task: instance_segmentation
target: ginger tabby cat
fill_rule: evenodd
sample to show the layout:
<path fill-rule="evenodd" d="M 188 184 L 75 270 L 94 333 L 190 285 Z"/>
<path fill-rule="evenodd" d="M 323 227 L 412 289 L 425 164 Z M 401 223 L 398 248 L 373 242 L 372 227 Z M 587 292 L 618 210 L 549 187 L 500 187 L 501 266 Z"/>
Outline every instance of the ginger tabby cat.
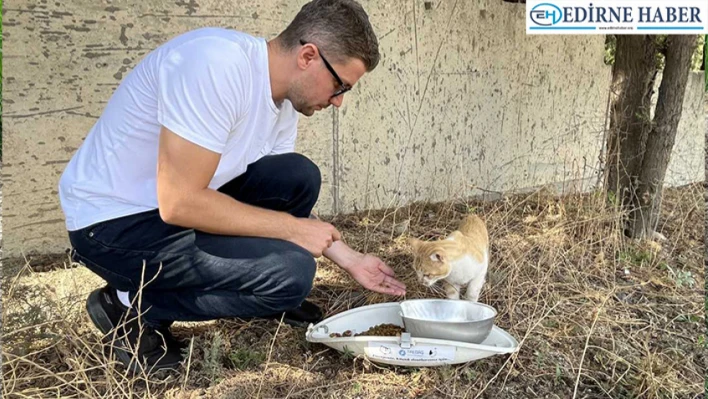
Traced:
<path fill-rule="evenodd" d="M 484 222 L 477 215 L 468 215 L 461 223 L 458 229 L 442 240 L 426 242 L 413 238 L 409 239 L 409 244 L 413 247 L 414 261 L 413 267 L 417 274 L 419 281 L 429 287 L 441 279 L 446 294 L 449 299 L 459 299 L 462 287 L 466 286 L 465 299 L 477 302 L 486 276 L 488 265 L 488 248 L 489 242 L 487 229 Z"/>

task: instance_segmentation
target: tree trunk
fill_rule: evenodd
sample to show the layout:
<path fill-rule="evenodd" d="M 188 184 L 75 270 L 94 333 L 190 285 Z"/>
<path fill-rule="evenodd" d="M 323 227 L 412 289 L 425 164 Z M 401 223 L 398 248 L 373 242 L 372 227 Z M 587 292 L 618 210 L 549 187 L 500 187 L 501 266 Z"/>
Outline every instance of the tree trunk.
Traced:
<path fill-rule="evenodd" d="M 651 95 L 657 70 L 655 58 L 656 50 L 656 42 L 654 36 L 638 35 L 617 35 L 615 61 L 613 66 L 612 101 L 609 138 L 607 145 L 607 166 L 605 186 L 608 192 L 615 197 L 621 206 L 625 207 L 632 203 L 632 199 L 635 189 L 634 185 L 639 173 L 648 133 L 651 123 L 650 119 Z"/>
<path fill-rule="evenodd" d="M 666 171 L 674 144 L 678 125 L 681 117 L 684 99 L 692 55 L 695 49 L 697 36 L 691 35 L 675 35 L 668 38 L 665 67 L 658 97 L 653 125 L 648 135 L 645 152 L 642 158 L 637 181 L 636 192 L 631 209 L 629 221 L 629 236 L 636 238 L 652 237 L 658 218 L 662 188 Z"/>

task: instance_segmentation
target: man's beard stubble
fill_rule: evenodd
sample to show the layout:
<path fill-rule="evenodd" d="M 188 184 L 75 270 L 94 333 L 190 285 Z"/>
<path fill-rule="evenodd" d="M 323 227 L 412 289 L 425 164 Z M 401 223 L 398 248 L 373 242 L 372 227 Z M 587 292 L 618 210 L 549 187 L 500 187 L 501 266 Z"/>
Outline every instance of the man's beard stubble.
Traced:
<path fill-rule="evenodd" d="M 314 115 L 314 106 L 309 106 L 306 98 L 303 94 L 303 87 L 302 83 L 298 80 L 293 86 L 289 92 L 288 98 L 291 102 L 296 111 L 308 117 Z"/>

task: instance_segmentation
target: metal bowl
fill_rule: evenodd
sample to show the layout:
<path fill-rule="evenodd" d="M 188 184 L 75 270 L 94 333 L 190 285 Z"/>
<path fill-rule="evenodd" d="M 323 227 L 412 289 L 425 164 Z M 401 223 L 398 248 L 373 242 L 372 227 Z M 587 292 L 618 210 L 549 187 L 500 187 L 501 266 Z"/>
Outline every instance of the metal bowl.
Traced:
<path fill-rule="evenodd" d="M 437 299 L 416 299 L 400 302 L 401 314 L 406 332 L 410 333 L 412 337 L 416 337 L 449 340 L 479 344 L 483 342 L 491 332 L 497 312 L 493 307 L 480 303 L 463 300 Z"/>

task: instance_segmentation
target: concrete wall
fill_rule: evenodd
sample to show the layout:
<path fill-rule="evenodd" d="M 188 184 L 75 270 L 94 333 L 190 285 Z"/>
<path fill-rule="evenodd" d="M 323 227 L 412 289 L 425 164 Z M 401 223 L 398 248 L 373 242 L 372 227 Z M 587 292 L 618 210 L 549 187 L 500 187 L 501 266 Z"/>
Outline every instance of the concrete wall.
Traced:
<path fill-rule="evenodd" d="M 377 69 L 363 78 L 339 109 L 301 120 L 298 148 L 321 166 L 324 182 L 318 212 L 328 213 L 402 205 L 417 200 L 440 200 L 488 192 L 502 192 L 552 183 L 575 181 L 574 188 L 586 189 L 596 181 L 611 70 L 602 63 L 603 36 L 525 36 L 524 5 L 493 0 L 481 1 L 362 0 L 379 36 L 383 60 Z M 268 0 L 251 2 L 229 0 L 141 1 L 76 0 L 69 2 L 14 0 L 5 4 L 4 17 L 4 195 L 3 217 L 5 257 L 32 252 L 47 253 L 63 251 L 68 245 L 56 188 L 59 176 L 122 78 L 151 50 L 177 33 L 203 26 L 223 26 L 270 38 L 282 30 L 305 2 Z M 696 104 L 702 94 L 691 88 L 674 158 L 668 179 L 682 182 L 702 180 L 700 106 Z M 692 88 L 700 86 L 692 77 Z"/>
<path fill-rule="evenodd" d="M 665 184 L 671 186 L 678 186 L 701 181 L 705 181 L 705 164 L 703 159 L 705 144 L 705 139 L 702 133 L 707 129 L 703 102 L 706 98 L 704 71 L 691 73 L 688 80 L 683 109 L 677 132 L 676 140 L 670 162 L 667 168 Z M 658 88 L 661 80 L 657 79 L 654 101 L 658 95 Z"/>

